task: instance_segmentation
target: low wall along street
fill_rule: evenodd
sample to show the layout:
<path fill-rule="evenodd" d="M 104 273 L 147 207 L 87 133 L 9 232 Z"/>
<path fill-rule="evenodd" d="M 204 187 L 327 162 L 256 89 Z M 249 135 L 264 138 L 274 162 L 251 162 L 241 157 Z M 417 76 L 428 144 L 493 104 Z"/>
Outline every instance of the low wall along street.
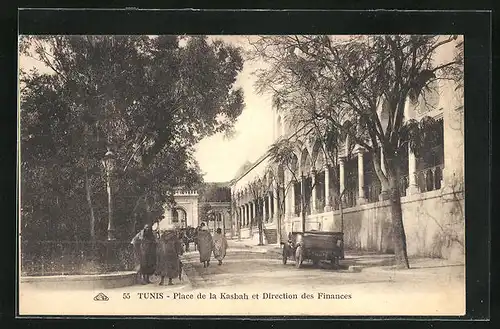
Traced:
<path fill-rule="evenodd" d="M 407 240 L 408 256 L 441 257 L 448 259 L 463 259 L 464 255 L 465 228 L 464 211 L 464 198 L 458 193 L 447 192 L 443 189 L 401 198 L 403 218 Z M 345 249 L 382 252 L 391 252 L 391 236 L 390 205 L 388 200 L 348 208 L 344 210 L 344 223 Z M 306 224 L 306 230 L 341 231 L 340 211 L 309 215 Z M 300 227 L 300 218 L 295 218 L 286 226 L 287 232 Z"/>

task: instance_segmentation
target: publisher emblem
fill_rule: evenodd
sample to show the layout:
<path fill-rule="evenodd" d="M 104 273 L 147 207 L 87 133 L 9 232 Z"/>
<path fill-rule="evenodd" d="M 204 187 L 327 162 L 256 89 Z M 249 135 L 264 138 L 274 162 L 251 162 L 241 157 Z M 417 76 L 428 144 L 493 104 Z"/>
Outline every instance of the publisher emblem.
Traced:
<path fill-rule="evenodd" d="M 109 301 L 109 299 L 104 293 L 100 293 L 98 294 L 94 297 L 94 301 Z"/>

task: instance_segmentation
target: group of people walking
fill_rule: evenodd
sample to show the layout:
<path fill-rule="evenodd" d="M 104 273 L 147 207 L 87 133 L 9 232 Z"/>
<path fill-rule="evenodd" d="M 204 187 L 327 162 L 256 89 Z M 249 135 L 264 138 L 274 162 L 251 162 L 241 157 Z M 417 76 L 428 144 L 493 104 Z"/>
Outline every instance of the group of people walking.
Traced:
<path fill-rule="evenodd" d="M 154 231 L 150 225 L 146 225 L 143 229 L 136 234 L 131 243 L 134 247 L 134 251 L 136 259 L 136 267 L 142 284 L 149 284 L 151 275 L 156 275 L 160 277 L 160 285 L 164 285 L 165 278 L 168 278 L 168 285 L 173 285 L 173 279 L 177 278 L 181 279 L 182 269 L 182 264 L 180 257 L 183 253 L 184 249 L 181 242 L 182 240 L 179 229 L 173 225 L 161 230 Z M 227 240 L 219 227 L 213 237 L 205 223 L 202 222 L 200 226 L 197 230 L 196 243 L 198 246 L 200 261 L 205 268 L 209 266 L 212 253 L 220 266 L 226 254 L 227 246 Z"/>
<path fill-rule="evenodd" d="M 222 262 L 225 257 L 227 248 L 227 240 L 219 227 L 213 237 L 212 236 L 207 226 L 203 223 L 202 223 L 198 232 L 197 240 L 198 248 L 200 255 L 200 261 L 204 266 L 205 268 L 210 265 L 211 255 L 213 251 L 214 258 L 218 261 L 218 265 L 222 265 Z"/>

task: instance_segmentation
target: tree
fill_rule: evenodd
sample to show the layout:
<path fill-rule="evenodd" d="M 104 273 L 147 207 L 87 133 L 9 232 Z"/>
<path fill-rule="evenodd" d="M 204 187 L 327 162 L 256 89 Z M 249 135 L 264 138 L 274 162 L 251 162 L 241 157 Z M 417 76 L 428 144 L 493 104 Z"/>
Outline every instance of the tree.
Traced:
<path fill-rule="evenodd" d="M 210 214 L 211 214 L 213 210 L 210 204 L 208 203 L 203 203 L 200 208 L 199 213 L 199 219 L 200 217 L 201 221 L 204 221 L 208 223 L 210 219 Z"/>
<path fill-rule="evenodd" d="M 163 36 L 153 38 L 140 36 L 39 36 L 21 38 L 21 53 L 40 61 L 52 73 L 41 73 L 36 70 L 20 72 L 21 92 L 21 121 L 22 193 L 23 223 L 49 221 L 43 214 L 54 213 L 61 222 L 77 231 L 83 212 L 96 226 L 97 231 L 102 226 L 99 218 L 103 217 L 102 158 L 109 148 L 116 154 L 115 190 L 116 218 L 120 219 L 119 226 L 133 225 L 129 221 L 154 221 L 160 216 L 164 202 L 172 202 L 175 188 L 195 186 L 201 181 L 198 165 L 193 157 L 193 146 L 204 137 L 219 132 L 230 133 L 234 123 L 244 107 L 242 90 L 234 88 L 234 83 L 243 63 L 239 50 L 220 41 L 209 42 L 204 36 L 186 38 Z M 56 232 L 66 232 L 64 227 L 57 227 Z M 38 229 L 46 224 L 37 223 Z"/>
<path fill-rule="evenodd" d="M 285 215 L 286 208 L 286 199 L 290 190 L 291 185 L 293 184 L 293 180 L 285 181 L 284 172 L 283 166 L 281 164 L 271 163 L 266 170 L 268 176 L 269 188 L 272 192 L 273 199 L 277 199 L 278 208 L 274 210 L 277 212 L 277 228 L 279 239 L 282 237 L 283 223 Z"/>
<path fill-rule="evenodd" d="M 338 128 L 331 124 L 332 117 L 319 117 L 316 110 L 318 106 L 314 97 L 314 90 L 305 88 L 299 91 L 303 94 L 295 100 L 295 103 L 288 102 L 287 106 L 293 106 L 293 108 L 287 108 L 286 113 L 285 121 L 295 132 L 288 139 L 299 145 L 304 142 L 313 143 L 317 149 L 318 155 L 322 154 L 326 162 L 325 170 L 328 170 L 334 183 L 340 178 L 339 168 L 340 154 L 343 146 L 347 146 L 347 151 L 344 158 L 348 159 L 354 147 L 352 143 L 345 144 L 346 139 L 350 126 L 348 122 Z M 343 200 L 345 188 L 341 191 L 336 184 L 333 184 L 329 187 L 331 200 L 324 200 L 329 205 L 338 205 L 340 213 L 341 231 L 343 232 Z M 274 102 L 279 111 L 283 111 L 280 106 L 284 105 L 278 95 Z M 279 142 L 276 147 L 280 147 Z"/>
<path fill-rule="evenodd" d="M 282 139 L 270 146 L 268 151 L 272 163 L 284 166 L 291 175 L 292 179 L 290 184 L 300 183 L 301 190 L 300 194 L 301 224 L 301 229 L 304 233 L 307 214 L 307 209 L 311 197 L 312 191 L 315 187 L 316 183 L 312 184 L 311 189 L 306 189 L 305 178 L 304 174 L 299 170 L 297 157 L 294 152 L 297 148 L 298 141 L 293 141 L 290 139 Z"/>
<path fill-rule="evenodd" d="M 252 229 L 254 223 L 254 219 L 257 221 L 258 230 L 259 238 L 259 245 L 263 245 L 263 204 L 264 200 L 263 199 L 268 191 L 267 189 L 266 183 L 262 181 L 262 178 L 257 180 L 253 181 L 248 185 L 249 191 L 253 198 L 255 203 L 254 205 L 256 210 L 255 217 L 256 218 L 251 218 L 250 228 Z"/>
<path fill-rule="evenodd" d="M 404 149 L 409 147 L 417 152 L 423 145 L 417 141 L 425 140 L 417 136 L 425 135 L 426 127 L 411 120 L 405 121 L 405 106 L 408 99 L 415 101 L 421 99 L 433 91 L 436 82 L 441 79 L 448 79 L 447 70 L 462 66 L 458 58 L 439 64 L 433 59 L 436 52 L 457 40 L 456 36 L 443 37 L 431 36 L 364 36 L 342 37 L 320 36 L 277 36 L 261 37 L 254 43 L 253 57 L 264 60 L 270 65 L 258 73 L 257 89 L 261 92 L 270 91 L 281 100 L 281 110 L 289 115 L 304 105 L 320 120 L 325 120 L 330 130 L 345 130 L 351 142 L 360 146 L 372 154 L 376 174 L 384 190 L 388 191 L 391 208 L 393 242 L 397 264 L 402 267 L 409 268 L 406 248 L 406 237 L 403 225 L 399 186 L 399 159 Z M 383 152 L 385 172 L 381 168 L 380 156 Z"/>

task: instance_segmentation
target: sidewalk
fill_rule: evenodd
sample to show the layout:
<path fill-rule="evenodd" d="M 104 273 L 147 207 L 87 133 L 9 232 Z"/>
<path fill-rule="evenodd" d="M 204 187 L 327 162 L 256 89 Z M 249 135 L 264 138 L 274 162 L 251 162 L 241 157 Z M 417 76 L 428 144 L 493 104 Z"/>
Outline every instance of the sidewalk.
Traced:
<path fill-rule="evenodd" d="M 235 239 L 233 240 L 228 240 L 228 251 L 240 251 L 242 250 L 263 253 L 273 253 L 277 255 L 282 255 L 282 248 L 280 244 L 271 244 L 259 246 L 260 245 L 254 244 L 250 239 L 243 239 L 239 241 Z"/>
<path fill-rule="evenodd" d="M 393 274 L 402 275 L 410 275 L 414 276 L 436 278 L 446 276 L 465 277 L 465 265 L 463 262 L 459 262 L 436 258 L 416 258 L 414 257 L 409 259 L 410 269 L 401 269 L 396 267 L 393 263 L 389 265 L 382 265 L 368 266 L 363 269 L 364 272 Z"/>
<path fill-rule="evenodd" d="M 395 265 L 394 255 L 371 252 L 345 250 L 345 259 L 341 260 L 341 264 L 355 271 L 359 271 L 375 273 L 395 274 L 396 273 L 403 275 L 409 274 L 427 277 L 435 277 L 445 274 L 449 274 L 461 276 L 465 273 L 465 266 L 464 262 L 460 262 L 437 258 L 413 257 L 409 257 L 410 269 L 398 269 Z M 228 251 L 240 251 L 244 250 L 248 251 L 274 254 L 280 258 L 282 254 L 282 245 L 275 244 L 259 246 L 255 244 L 250 240 L 241 239 L 243 240 L 228 240 Z"/>

